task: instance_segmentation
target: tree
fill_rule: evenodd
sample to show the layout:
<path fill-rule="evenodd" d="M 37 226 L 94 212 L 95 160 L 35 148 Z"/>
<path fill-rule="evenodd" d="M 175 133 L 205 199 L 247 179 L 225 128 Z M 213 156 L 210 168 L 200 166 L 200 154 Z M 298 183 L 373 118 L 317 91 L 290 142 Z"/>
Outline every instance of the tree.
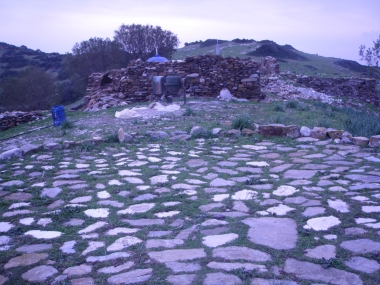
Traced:
<path fill-rule="evenodd" d="M 155 49 L 157 48 L 160 55 L 165 57 L 170 58 L 179 44 L 178 37 L 170 31 L 164 30 L 159 26 L 154 27 L 151 25 L 145 25 L 145 26 L 137 24 L 127 25 L 122 24 L 119 29 L 115 31 L 114 40 L 120 43 L 125 51 L 129 53 L 135 59 L 140 58 L 144 61 L 155 54 Z"/>
<path fill-rule="evenodd" d="M 127 65 L 130 59 L 127 53 L 122 48 L 118 42 L 112 41 L 108 38 L 104 39 L 95 37 L 83 42 L 75 44 L 72 49 L 72 54 L 68 54 L 65 60 L 66 66 L 70 74 L 77 74 L 82 78 L 87 78 L 92 72 L 103 72 L 110 69 L 116 68 L 120 68 Z"/>
<path fill-rule="evenodd" d="M 106 70 L 125 67 L 129 62 L 131 58 L 128 53 L 124 51 L 121 45 L 117 41 L 112 41 L 108 38 L 104 39 L 95 37 L 81 43 L 77 43 L 73 46 L 71 54 L 66 54 L 63 62 L 64 70 L 59 74 L 60 79 L 65 79 L 66 81 L 60 83 L 58 87 L 59 92 L 62 102 L 70 102 L 84 95 L 86 90 L 87 80 L 90 75 L 95 72 L 105 72 Z"/>
<path fill-rule="evenodd" d="M 366 47 L 365 45 L 361 45 L 359 48 L 359 55 L 361 56 L 361 60 L 366 61 L 368 66 L 375 66 L 379 67 L 380 61 L 380 35 L 379 38 L 375 41 L 373 42 L 374 46 L 371 48 L 366 49 Z"/>
<path fill-rule="evenodd" d="M 5 109 L 10 110 L 15 110 L 24 111 L 48 109 L 54 105 L 54 103 L 58 103 L 58 98 L 56 92 L 53 78 L 50 74 L 39 68 L 33 66 L 19 72 L 17 77 L 8 77 L 2 80 L 1 85 L 2 92 L 0 95 L 0 100 Z"/>

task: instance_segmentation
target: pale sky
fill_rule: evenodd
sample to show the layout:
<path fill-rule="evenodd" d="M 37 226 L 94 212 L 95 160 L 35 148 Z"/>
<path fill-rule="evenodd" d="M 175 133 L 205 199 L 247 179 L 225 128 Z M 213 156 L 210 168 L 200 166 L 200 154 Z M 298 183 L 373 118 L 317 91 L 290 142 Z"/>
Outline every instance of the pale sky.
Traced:
<path fill-rule="evenodd" d="M 17 46 L 25 45 L 32 49 L 39 49 L 45 52 L 56 52 L 63 53 L 70 52 L 74 44 L 88 39 L 92 37 L 113 38 L 115 30 L 123 24 L 157 25 L 178 35 L 182 47 L 184 43 L 199 40 L 214 39 L 231 40 L 237 38 L 260 40 L 269 39 L 282 45 L 289 44 L 301 51 L 328 57 L 334 57 L 359 61 L 358 50 L 361 43 L 371 47 L 380 34 L 380 0 L 218 0 L 193 0 L 187 1 L 177 0 L 0 0 L 0 41 Z"/>

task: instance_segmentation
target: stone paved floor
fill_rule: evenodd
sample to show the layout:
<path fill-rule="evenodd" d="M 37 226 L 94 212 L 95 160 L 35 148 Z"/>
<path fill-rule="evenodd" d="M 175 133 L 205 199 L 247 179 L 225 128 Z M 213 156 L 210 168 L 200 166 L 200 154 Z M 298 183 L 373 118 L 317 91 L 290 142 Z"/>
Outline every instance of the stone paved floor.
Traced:
<path fill-rule="evenodd" d="M 199 140 L 188 143 L 150 143 L 121 148 L 106 146 L 85 152 L 76 149 L 63 151 L 38 153 L 20 160 L 14 160 L 0 165 L 1 220 L 0 225 L 0 284 L 172 284 L 177 285 L 196 284 L 215 285 L 250 284 L 255 285 L 334 284 L 343 285 L 380 284 L 380 156 L 373 149 L 347 145 L 337 145 L 329 141 L 275 143 L 269 140 L 257 143 L 247 140 L 243 142 L 216 142 Z"/>

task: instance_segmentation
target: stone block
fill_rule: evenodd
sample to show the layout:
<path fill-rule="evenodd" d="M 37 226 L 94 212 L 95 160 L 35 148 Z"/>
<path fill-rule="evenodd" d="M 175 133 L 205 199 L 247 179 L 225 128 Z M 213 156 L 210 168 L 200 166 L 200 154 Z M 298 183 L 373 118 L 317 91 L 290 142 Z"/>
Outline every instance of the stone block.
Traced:
<path fill-rule="evenodd" d="M 0 160 L 8 160 L 15 157 L 21 158 L 23 153 L 21 149 L 19 148 L 15 148 L 4 152 L 0 154 Z"/>
<path fill-rule="evenodd" d="M 286 136 L 287 132 L 287 128 L 285 125 L 281 124 L 272 124 L 268 125 L 260 125 L 258 129 L 260 134 L 264 136 L 264 137 L 273 136 Z"/>
<path fill-rule="evenodd" d="M 355 145 L 362 146 L 364 147 L 368 145 L 369 141 L 369 139 L 365 137 L 352 137 L 352 140 Z"/>
<path fill-rule="evenodd" d="M 322 127 L 315 127 L 311 130 L 310 137 L 317 139 L 325 139 L 326 137 L 326 128 Z"/>
<path fill-rule="evenodd" d="M 311 131 L 311 129 L 305 126 L 302 126 L 300 130 L 301 136 L 306 137 L 310 137 Z"/>
<path fill-rule="evenodd" d="M 374 135 L 376 136 L 371 136 L 369 140 L 369 146 L 372 147 L 380 147 L 380 135 Z"/>
<path fill-rule="evenodd" d="M 294 125 L 289 125 L 288 127 L 287 125 L 286 132 L 286 136 L 291 138 L 295 139 L 299 137 L 300 137 L 301 133 L 300 132 L 300 128 L 298 126 Z"/>
<path fill-rule="evenodd" d="M 343 130 L 338 130 L 330 128 L 329 127 L 326 131 L 327 135 L 332 139 L 341 139 L 344 132 Z"/>

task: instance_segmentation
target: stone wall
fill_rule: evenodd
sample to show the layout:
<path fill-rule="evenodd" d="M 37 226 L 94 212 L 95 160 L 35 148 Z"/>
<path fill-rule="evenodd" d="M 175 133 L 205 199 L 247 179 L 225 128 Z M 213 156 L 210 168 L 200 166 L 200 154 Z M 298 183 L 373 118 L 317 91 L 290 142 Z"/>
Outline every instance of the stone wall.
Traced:
<path fill-rule="evenodd" d="M 325 94 L 343 99 L 348 101 L 348 103 L 351 101 L 359 101 L 363 103 L 369 103 L 374 105 L 379 106 L 379 99 L 376 93 L 376 87 L 377 81 L 374 79 L 348 78 L 327 78 L 311 77 L 304 76 L 297 79 L 297 83 L 309 88 L 313 88 L 314 90 Z"/>
<path fill-rule="evenodd" d="M 43 116 L 41 111 L 25 112 L 18 111 L 14 111 L 12 112 L 7 112 L 0 114 L 0 131 L 3 131 L 19 125 L 20 124 L 25 123 L 36 120 Z"/>
<path fill-rule="evenodd" d="M 94 73 L 89 77 L 87 90 L 83 109 L 87 111 L 103 109 L 128 103 L 143 101 L 148 101 L 154 99 L 152 92 L 152 80 L 153 76 L 162 76 L 170 74 L 175 74 L 184 77 L 188 77 L 193 87 L 190 93 L 191 96 L 217 97 L 223 88 L 228 88 L 235 97 L 259 101 L 265 98 L 265 95 L 261 93 L 260 86 L 259 63 L 248 59 L 228 58 L 212 55 L 204 55 L 202 56 L 188 57 L 183 61 L 175 61 L 159 63 L 153 63 L 143 62 L 139 60 L 132 61 L 128 67 L 118 70 L 110 70 L 104 73 Z"/>

